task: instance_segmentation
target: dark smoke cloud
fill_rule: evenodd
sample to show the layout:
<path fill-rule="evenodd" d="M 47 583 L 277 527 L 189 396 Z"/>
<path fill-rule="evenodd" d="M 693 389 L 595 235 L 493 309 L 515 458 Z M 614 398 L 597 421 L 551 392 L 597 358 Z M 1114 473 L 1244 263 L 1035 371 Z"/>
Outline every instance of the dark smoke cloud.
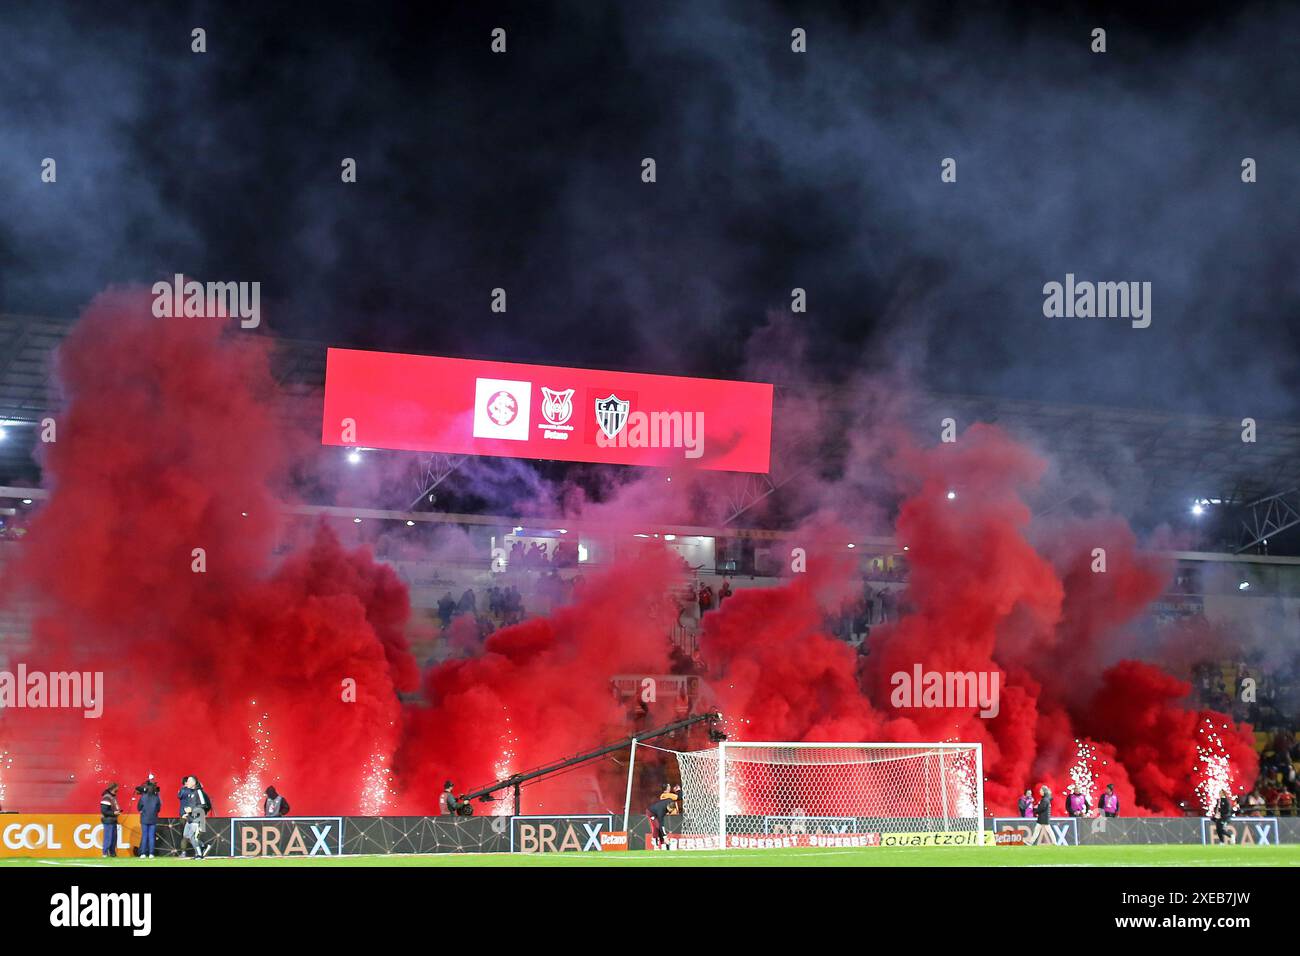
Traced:
<path fill-rule="evenodd" d="M 1290 244 L 1298 224 L 1292 91 L 1300 68 L 1285 39 L 1300 27 L 1293 8 L 1251 4 L 1211 13 L 1193 4 L 1161 16 L 1067 7 L 1064 12 L 1013 15 L 940 3 L 905 12 L 765 3 L 685 2 L 660 5 L 523 4 L 441 11 L 432 23 L 407 10 L 325 6 L 308 19 L 261 5 L 49 5 L 7 8 L 0 36 L 0 109 L 9 145 L 0 161 L 0 244 L 7 256 L 0 305 L 10 311 L 71 314 L 106 284 L 187 272 L 203 278 L 260 279 L 286 333 L 378 347 L 711 374 L 733 374 L 766 310 L 787 307 L 792 286 L 809 290 L 810 359 L 825 380 L 842 378 L 863 361 L 890 368 L 902 357 L 923 388 L 1224 413 L 1295 416 L 1296 333 L 1278 318 L 1295 311 L 1298 291 Z M 1137 331 L 1118 321 L 1045 320 L 1040 286 L 1065 275 L 1153 282 L 1154 324 Z M 488 291 L 500 285 L 511 295 L 507 316 L 488 312 Z M 60 159 L 58 186 L 37 182 L 43 156 Z M 1108 27 L 1110 53 L 1087 52 L 1088 30 Z M 508 56 L 487 51 L 492 27 L 509 30 Z M 791 27 L 809 30 L 808 55 L 789 53 Z M 358 158 L 359 183 L 339 183 L 341 157 Z M 1259 160 L 1260 183 L 1239 182 L 1241 157 Z M 189 29 L 208 29 L 209 53 L 189 53 Z M 938 161 L 958 158 L 958 184 L 940 184 Z M 638 181 L 643 156 L 658 159 L 659 183 Z"/>

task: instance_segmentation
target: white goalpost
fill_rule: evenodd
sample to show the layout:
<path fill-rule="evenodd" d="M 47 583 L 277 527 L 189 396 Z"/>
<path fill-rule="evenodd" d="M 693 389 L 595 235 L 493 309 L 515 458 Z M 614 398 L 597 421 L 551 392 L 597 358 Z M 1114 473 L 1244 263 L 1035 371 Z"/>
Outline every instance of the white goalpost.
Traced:
<path fill-rule="evenodd" d="M 920 845 L 984 845 L 982 752 L 980 743 L 820 743 L 726 741 L 707 751 L 675 752 L 682 783 L 681 844 L 738 847 Z"/>

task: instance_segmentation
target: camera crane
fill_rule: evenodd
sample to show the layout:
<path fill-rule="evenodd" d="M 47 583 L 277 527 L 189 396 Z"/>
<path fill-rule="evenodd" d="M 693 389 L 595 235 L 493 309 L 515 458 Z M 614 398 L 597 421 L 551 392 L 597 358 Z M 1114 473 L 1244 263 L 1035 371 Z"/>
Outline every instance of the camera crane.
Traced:
<path fill-rule="evenodd" d="M 711 727 L 711 737 L 721 733 L 714 726 L 721 718 L 721 713 L 711 712 L 699 715 L 690 716 L 658 728 L 641 732 L 607 745 L 528 771 L 516 774 L 487 786 L 468 792 L 459 798 L 463 806 L 469 808 L 470 801 L 491 802 L 493 793 L 512 788 L 514 797 L 514 812 L 517 816 L 521 811 L 521 786 L 526 783 L 570 768 L 616 751 L 630 747 L 635 743 L 660 737 L 708 721 Z"/>

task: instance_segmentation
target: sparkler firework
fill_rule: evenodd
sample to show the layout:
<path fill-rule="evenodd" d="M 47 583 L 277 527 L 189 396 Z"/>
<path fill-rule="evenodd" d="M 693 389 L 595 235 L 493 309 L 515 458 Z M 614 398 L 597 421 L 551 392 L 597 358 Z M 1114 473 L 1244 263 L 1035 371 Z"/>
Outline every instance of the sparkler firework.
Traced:
<path fill-rule="evenodd" d="M 1236 808 L 1236 796 L 1234 792 L 1235 775 L 1230 754 L 1220 733 L 1229 729 L 1226 723 L 1217 727 L 1212 719 L 1208 717 L 1202 720 L 1198 729 L 1197 760 L 1192 769 L 1196 777 L 1195 791 L 1203 812 L 1208 815 L 1223 791 L 1227 791 Z"/>

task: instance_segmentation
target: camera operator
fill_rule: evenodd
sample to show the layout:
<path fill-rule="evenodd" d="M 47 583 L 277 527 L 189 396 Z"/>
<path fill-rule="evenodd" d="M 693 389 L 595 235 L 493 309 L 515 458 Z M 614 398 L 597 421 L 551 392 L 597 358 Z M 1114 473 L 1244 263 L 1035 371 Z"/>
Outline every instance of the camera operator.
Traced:
<path fill-rule="evenodd" d="M 151 859 L 155 857 L 155 844 L 158 819 L 161 811 L 160 789 L 156 782 L 155 774 L 149 773 L 145 782 L 135 788 L 141 825 L 141 836 L 138 857 Z"/>
<path fill-rule="evenodd" d="M 454 793 L 452 780 L 446 780 L 442 792 L 439 797 L 439 814 L 443 816 L 470 816 L 473 812 L 472 805 L 462 797 L 458 798 Z"/>

